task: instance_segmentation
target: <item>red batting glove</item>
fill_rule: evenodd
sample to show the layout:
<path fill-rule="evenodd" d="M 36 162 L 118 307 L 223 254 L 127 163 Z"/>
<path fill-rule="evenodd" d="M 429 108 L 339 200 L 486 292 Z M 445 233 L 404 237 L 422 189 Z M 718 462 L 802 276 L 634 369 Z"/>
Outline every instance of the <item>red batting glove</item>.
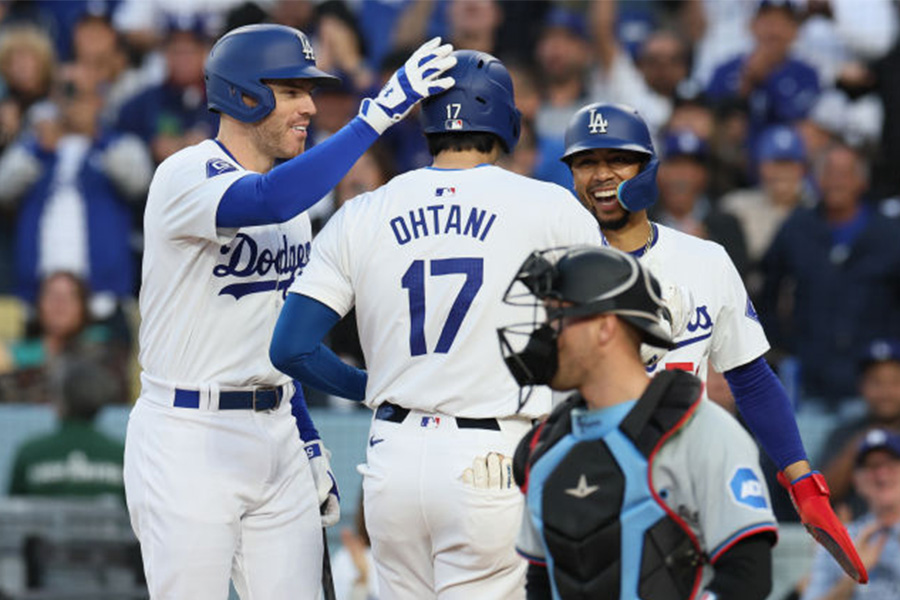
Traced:
<path fill-rule="evenodd" d="M 859 583 L 864 584 L 868 582 L 868 574 L 845 527 L 836 516 L 830 504 L 830 491 L 824 478 L 818 471 L 813 471 L 789 483 L 782 471 L 777 474 L 778 482 L 787 490 L 803 524 L 816 541 L 830 553 L 847 574 Z"/>

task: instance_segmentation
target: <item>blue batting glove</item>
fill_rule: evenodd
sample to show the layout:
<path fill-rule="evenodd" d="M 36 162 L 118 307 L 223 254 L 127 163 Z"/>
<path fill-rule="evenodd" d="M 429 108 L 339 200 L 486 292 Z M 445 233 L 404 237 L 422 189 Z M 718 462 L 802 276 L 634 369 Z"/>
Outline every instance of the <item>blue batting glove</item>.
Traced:
<path fill-rule="evenodd" d="M 451 44 L 440 45 L 441 37 L 435 37 L 416 50 L 399 70 L 395 72 L 375 99 L 367 98 L 362 101 L 358 115 L 380 134 L 393 124 L 403 119 L 421 99 L 449 90 L 456 83 L 452 77 L 440 77 L 457 63 L 456 57 L 452 56 L 453 48 Z"/>

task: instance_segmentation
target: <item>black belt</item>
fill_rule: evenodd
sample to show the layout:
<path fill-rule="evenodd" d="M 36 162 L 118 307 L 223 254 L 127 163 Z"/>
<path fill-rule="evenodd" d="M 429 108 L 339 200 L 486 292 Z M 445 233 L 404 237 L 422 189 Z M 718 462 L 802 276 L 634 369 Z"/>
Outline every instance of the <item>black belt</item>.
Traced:
<path fill-rule="evenodd" d="M 388 402 L 384 402 L 376 408 L 375 419 L 398 423 L 402 423 L 412 410 Z M 501 429 L 498 420 L 494 418 L 481 418 L 447 417 L 455 420 L 458 428 L 463 429 L 480 429 L 500 431 Z"/>
<path fill-rule="evenodd" d="M 262 411 L 275 409 L 279 406 L 283 395 L 282 387 L 258 388 L 253 390 L 239 391 L 220 391 L 218 395 L 219 399 L 218 408 L 222 410 L 230 410 L 251 409 L 255 411 Z M 182 408 L 200 408 L 200 392 L 196 390 L 188 390 L 175 388 L 174 406 Z"/>

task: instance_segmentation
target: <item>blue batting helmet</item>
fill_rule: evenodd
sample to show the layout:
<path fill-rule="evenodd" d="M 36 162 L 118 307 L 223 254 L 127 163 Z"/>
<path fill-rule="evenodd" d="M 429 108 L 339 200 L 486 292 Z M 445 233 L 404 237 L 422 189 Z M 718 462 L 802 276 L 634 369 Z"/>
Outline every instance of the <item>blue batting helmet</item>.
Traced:
<path fill-rule="evenodd" d="M 336 82 L 337 78 L 316 68 L 314 49 L 303 32 L 287 26 L 271 24 L 258 24 L 238 28 L 228 33 L 218 40 L 210 51 L 205 68 L 205 74 L 208 108 L 228 115 L 243 122 L 251 123 L 263 119 L 275 108 L 274 92 L 262 81 L 270 79 L 312 79 L 317 83 Z M 258 103 L 251 107 L 243 101 L 244 94 Z"/>
<path fill-rule="evenodd" d="M 575 114 L 570 121 L 565 134 L 565 150 L 561 160 L 570 165 L 572 157 L 579 152 L 596 149 L 615 149 L 631 151 L 647 155 L 648 162 L 637 176 L 620 184 L 618 192 L 619 203 L 626 209 L 633 212 L 646 209 L 655 202 L 658 194 L 656 176 L 659 164 L 647 124 L 634 108 L 623 104 L 595 103 L 584 107 Z"/>
<path fill-rule="evenodd" d="M 506 151 L 511 152 L 517 143 L 520 133 L 521 115 L 515 105 L 512 79 L 501 61 L 487 53 L 469 50 L 460 50 L 453 53 L 458 63 L 445 74 L 455 79 L 455 85 L 447 91 L 423 100 L 421 113 L 424 133 L 467 132 L 487 132 L 496 134 L 501 140 Z"/>

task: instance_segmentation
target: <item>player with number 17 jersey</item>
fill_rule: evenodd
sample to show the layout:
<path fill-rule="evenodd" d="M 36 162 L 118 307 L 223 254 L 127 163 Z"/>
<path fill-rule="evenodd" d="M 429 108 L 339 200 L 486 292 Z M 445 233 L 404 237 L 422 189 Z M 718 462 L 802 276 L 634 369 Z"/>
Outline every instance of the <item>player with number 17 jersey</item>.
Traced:
<path fill-rule="evenodd" d="M 488 164 L 471 169 L 451 170 L 424 168 L 397 177 L 384 187 L 349 201 L 333 216 L 315 240 L 309 266 L 289 290 L 314 298 L 343 316 L 355 305 L 368 374 L 365 403 L 374 409 L 386 401 L 410 409 L 472 418 L 513 416 L 517 408 L 519 388 L 507 372 L 497 347 L 496 328 L 521 316 L 520 322 L 531 318 L 530 314 L 515 314 L 523 308 L 505 305 L 500 301 L 520 263 L 536 248 L 601 243 L 598 229 L 572 195 L 557 185 L 534 181 Z M 530 416 L 541 416 L 549 410 L 549 391 L 539 389 L 523 410 Z"/>

